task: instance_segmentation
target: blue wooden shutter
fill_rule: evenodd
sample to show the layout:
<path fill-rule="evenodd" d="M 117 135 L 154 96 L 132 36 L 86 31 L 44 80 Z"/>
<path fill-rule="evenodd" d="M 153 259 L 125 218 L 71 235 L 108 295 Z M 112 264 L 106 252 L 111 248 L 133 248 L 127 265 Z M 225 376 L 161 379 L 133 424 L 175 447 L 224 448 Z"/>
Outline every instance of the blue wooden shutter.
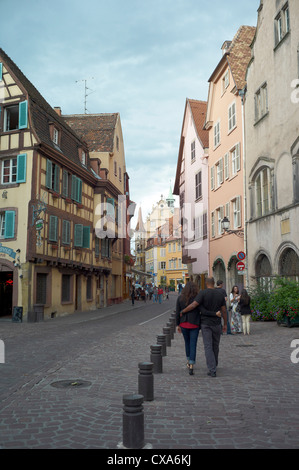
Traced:
<path fill-rule="evenodd" d="M 2 81 L 3 77 L 3 65 L 0 61 L 0 81 Z"/>
<path fill-rule="evenodd" d="M 62 243 L 69 245 L 70 243 L 70 222 L 65 220 L 63 220 L 62 235 Z"/>
<path fill-rule="evenodd" d="M 47 188 L 52 189 L 52 162 L 49 160 L 47 160 L 46 175 L 46 186 Z"/>
<path fill-rule="evenodd" d="M 19 129 L 23 129 L 27 128 L 28 124 L 28 102 L 26 101 L 22 101 L 24 102 L 19 103 Z"/>
<path fill-rule="evenodd" d="M 65 170 L 63 170 L 63 174 L 62 189 L 62 194 L 64 197 L 68 197 L 69 194 L 68 189 L 68 172 Z"/>
<path fill-rule="evenodd" d="M 71 194 L 71 198 L 74 200 L 76 200 L 76 176 L 72 175 L 72 181 Z"/>
<path fill-rule="evenodd" d="M 81 224 L 75 224 L 74 237 L 74 246 L 77 247 L 82 247 L 83 243 L 83 225 Z"/>
<path fill-rule="evenodd" d="M 77 202 L 81 204 L 82 200 L 82 180 L 78 178 L 77 179 Z"/>
<path fill-rule="evenodd" d="M 56 165 L 55 164 L 54 171 L 54 186 L 53 190 L 58 193 L 59 193 L 60 185 L 60 168 Z"/>
<path fill-rule="evenodd" d="M 50 216 L 49 221 L 49 241 L 56 242 L 58 241 L 58 229 L 57 231 L 58 225 L 58 217 L 54 216 Z"/>
<path fill-rule="evenodd" d="M 15 211 L 5 211 L 5 229 L 4 238 L 14 238 L 15 224 Z"/>
<path fill-rule="evenodd" d="M 90 228 L 89 226 L 85 226 L 84 228 L 83 226 L 83 248 L 90 248 Z"/>
<path fill-rule="evenodd" d="M 26 181 L 26 164 L 27 154 L 21 154 L 17 156 L 17 178 L 16 182 L 19 183 L 25 183 Z"/>

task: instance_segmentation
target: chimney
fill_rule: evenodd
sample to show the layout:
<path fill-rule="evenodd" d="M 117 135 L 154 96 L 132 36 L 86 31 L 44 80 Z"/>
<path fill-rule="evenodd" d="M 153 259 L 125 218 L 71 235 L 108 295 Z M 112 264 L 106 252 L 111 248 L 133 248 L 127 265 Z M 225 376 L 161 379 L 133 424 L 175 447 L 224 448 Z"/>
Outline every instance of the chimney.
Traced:
<path fill-rule="evenodd" d="M 60 116 L 61 116 L 61 107 L 54 107 L 55 112 Z"/>
<path fill-rule="evenodd" d="M 222 50 L 222 55 L 226 54 L 228 51 L 232 43 L 232 41 L 225 41 L 222 46 L 221 48 Z"/>

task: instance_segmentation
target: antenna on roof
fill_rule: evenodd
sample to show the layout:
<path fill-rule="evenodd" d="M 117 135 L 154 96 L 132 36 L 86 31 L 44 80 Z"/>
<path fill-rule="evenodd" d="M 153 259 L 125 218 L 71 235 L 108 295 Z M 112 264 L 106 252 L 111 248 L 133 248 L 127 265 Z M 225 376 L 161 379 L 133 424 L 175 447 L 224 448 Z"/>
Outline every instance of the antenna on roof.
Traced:
<path fill-rule="evenodd" d="M 91 89 L 87 87 L 87 79 L 83 79 L 81 80 L 77 80 L 76 83 L 80 82 L 84 82 L 85 85 L 84 90 L 85 88 L 84 99 L 84 114 L 86 114 L 88 113 L 87 106 L 87 97 L 91 94 L 95 92 L 95 90 L 91 90 Z M 91 92 L 92 93 L 87 93 L 87 90 L 90 90 Z M 94 79 L 94 77 L 89 78 L 92 79 Z"/>

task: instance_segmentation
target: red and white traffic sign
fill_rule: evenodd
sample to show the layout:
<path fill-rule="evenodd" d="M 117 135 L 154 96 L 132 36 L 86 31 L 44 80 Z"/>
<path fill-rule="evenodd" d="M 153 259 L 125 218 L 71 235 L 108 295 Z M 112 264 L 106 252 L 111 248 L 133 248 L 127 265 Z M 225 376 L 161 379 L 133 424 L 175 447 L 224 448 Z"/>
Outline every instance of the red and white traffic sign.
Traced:
<path fill-rule="evenodd" d="M 237 255 L 238 260 L 242 261 L 245 260 L 246 256 L 246 254 L 242 251 L 240 251 Z"/>
<path fill-rule="evenodd" d="M 245 267 L 245 263 L 241 261 L 239 262 L 238 262 L 236 266 L 238 271 L 244 271 L 246 266 Z"/>

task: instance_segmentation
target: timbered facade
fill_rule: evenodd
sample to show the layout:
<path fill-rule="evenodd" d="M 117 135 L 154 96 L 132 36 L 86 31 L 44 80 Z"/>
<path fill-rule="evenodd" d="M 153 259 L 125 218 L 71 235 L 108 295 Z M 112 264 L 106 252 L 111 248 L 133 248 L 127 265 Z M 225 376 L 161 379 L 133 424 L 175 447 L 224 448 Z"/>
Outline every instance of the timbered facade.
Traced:
<path fill-rule="evenodd" d="M 52 108 L 4 51 L 0 49 L 0 240 L 0 316 L 12 315 L 15 306 L 23 307 L 23 317 L 33 321 L 41 310 L 46 317 L 82 310 L 90 310 L 107 305 L 116 299 L 122 300 L 121 285 L 112 292 L 113 278 L 112 252 L 119 243 L 117 232 L 113 237 L 96 235 L 96 221 L 103 216 L 95 210 L 99 201 L 115 213 L 111 215 L 112 223 L 115 216 L 119 191 L 103 176 L 105 172 L 99 164 L 95 171 L 92 166 L 88 146 L 63 118 L 59 109 Z M 119 249 L 119 259 L 122 264 L 122 250 Z"/>

